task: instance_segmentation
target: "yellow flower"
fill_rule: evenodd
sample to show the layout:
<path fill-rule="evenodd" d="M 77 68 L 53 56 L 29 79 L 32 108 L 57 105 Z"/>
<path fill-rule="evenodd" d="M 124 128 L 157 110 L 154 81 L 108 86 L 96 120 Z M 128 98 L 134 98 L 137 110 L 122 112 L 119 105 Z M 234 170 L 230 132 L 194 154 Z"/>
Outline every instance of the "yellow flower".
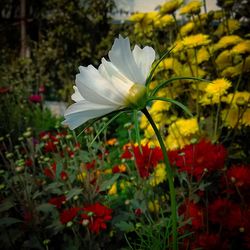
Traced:
<path fill-rule="evenodd" d="M 227 67 L 232 65 L 232 58 L 231 51 L 229 50 L 225 50 L 221 52 L 218 56 L 215 61 L 217 67 L 221 70 L 226 68 Z"/>
<path fill-rule="evenodd" d="M 147 127 L 149 123 L 145 115 L 144 114 L 141 116 L 140 123 L 140 127 L 142 130 L 146 128 Z"/>
<path fill-rule="evenodd" d="M 189 48 L 195 48 L 200 46 L 209 44 L 212 41 L 209 38 L 209 36 L 204 34 L 198 34 L 194 35 L 191 35 L 183 38 L 182 42 L 184 46 L 184 47 Z"/>
<path fill-rule="evenodd" d="M 199 14 L 200 10 L 200 9 L 202 5 L 200 1 L 195 1 L 196 0 L 189 2 L 189 3 L 181 8 L 179 12 L 181 14 L 179 15 L 188 14 Z"/>
<path fill-rule="evenodd" d="M 240 103 L 240 105 L 245 104 L 247 104 L 250 100 L 250 92 L 245 91 L 241 92 L 236 91 L 236 92 L 228 94 L 228 95 L 222 98 L 222 101 L 227 103 L 235 107 L 237 107 Z"/>
<path fill-rule="evenodd" d="M 227 91 L 231 86 L 232 85 L 231 82 L 224 78 L 218 78 L 220 79 L 213 80 L 212 83 L 208 83 L 208 84 L 205 90 L 208 94 L 221 96 L 225 94 L 226 94 Z"/>
<path fill-rule="evenodd" d="M 181 75 L 186 76 L 191 76 L 191 77 L 195 75 L 195 76 L 203 78 L 207 73 L 197 65 L 191 65 L 191 68 L 190 65 L 184 64 L 181 70 L 182 75 L 181 73 Z M 190 80 L 185 80 L 186 82 L 190 82 Z"/>
<path fill-rule="evenodd" d="M 193 118 L 187 119 L 179 118 L 173 123 L 169 126 L 168 130 L 169 134 L 184 136 L 189 136 L 194 134 L 198 132 L 199 130 L 197 118 Z"/>
<path fill-rule="evenodd" d="M 172 25 L 174 23 L 174 19 L 173 16 L 169 15 L 165 15 L 163 16 L 158 17 L 160 18 L 155 18 L 154 25 L 157 28 L 164 28 L 164 27 Z"/>
<path fill-rule="evenodd" d="M 249 108 L 243 113 L 242 120 L 242 124 L 246 126 L 250 126 L 250 108 Z"/>
<path fill-rule="evenodd" d="M 161 69 L 166 70 L 172 70 L 176 73 L 174 74 L 178 74 L 180 73 L 179 70 L 182 66 L 182 65 L 177 59 L 173 58 L 166 58 L 160 62 L 158 67 L 159 67 L 160 71 Z"/>
<path fill-rule="evenodd" d="M 109 195 L 113 195 L 117 194 L 117 183 L 116 182 L 114 183 L 113 184 L 109 190 L 108 193 Z"/>
<path fill-rule="evenodd" d="M 76 179 L 79 181 L 83 182 L 87 174 L 85 173 L 87 172 L 81 172 L 81 173 L 77 175 Z"/>
<path fill-rule="evenodd" d="M 160 13 L 163 14 L 171 14 L 175 12 L 181 5 L 183 2 L 183 0 L 171 0 L 163 4 L 160 8 Z"/>
<path fill-rule="evenodd" d="M 222 78 L 212 81 L 212 83 L 208 83 L 205 89 L 204 88 L 205 94 L 201 97 L 200 102 L 203 105 L 207 105 L 218 104 L 221 100 L 221 96 L 222 96 L 227 93 L 228 88 L 232 87 L 231 86 L 231 82 L 223 78 Z"/>
<path fill-rule="evenodd" d="M 190 144 L 191 143 L 189 138 L 181 137 L 183 136 L 175 136 L 171 134 L 170 134 L 166 137 L 165 142 L 166 146 L 168 150 L 172 150 L 181 149 L 185 147 L 185 146 Z"/>
<path fill-rule="evenodd" d="M 169 110 L 171 104 L 170 103 L 158 100 L 156 100 L 153 104 L 150 110 L 150 114 L 152 114 L 152 115 L 156 113 L 167 111 Z"/>
<path fill-rule="evenodd" d="M 145 13 L 136 13 L 132 15 L 127 19 L 133 22 L 138 22 L 142 21 L 145 16 Z"/>
<path fill-rule="evenodd" d="M 236 54 L 241 54 L 250 53 L 250 40 L 247 40 L 243 41 L 233 47 L 231 51 Z"/>
<path fill-rule="evenodd" d="M 154 211 L 154 213 L 158 213 L 160 209 L 159 201 L 157 200 L 153 200 L 155 201 L 149 201 L 148 206 L 149 211 L 153 213 Z"/>
<path fill-rule="evenodd" d="M 214 45 L 214 49 L 215 51 L 219 49 L 226 48 L 233 45 L 237 44 L 242 41 L 242 38 L 236 35 L 228 35 L 230 36 L 225 36 L 220 39 L 219 42 Z"/>
<path fill-rule="evenodd" d="M 234 19 L 227 19 L 227 21 L 224 21 L 220 23 L 218 27 L 214 33 L 214 35 L 218 36 L 222 36 L 224 34 L 228 32 L 228 29 L 231 35 L 232 33 L 240 28 L 240 22 L 238 20 Z"/>
<path fill-rule="evenodd" d="M 182 37 L 186 36 L 191 32 L 192 32 L 195 26 L 194 22 L 189 22 L 187 23 L 180 28 L 180 33 Z"/>
<path fill-rule="evenodd" d="M 249 72 L 250 70 L 250 56 L 247 56 L 244 60 L 244 62 L 242 62 L 242 61 L 233 67 L 229 67 L 222 71 L 224 72 L 220 73 L 223 74 L 221 75 L 228 78 L 230 77 L 234 77 L 241 74 L 241 73 L 245 72 Z"/>
<path fill-rule="evenodd" d="M 239 109 L 236 107 L 230 107 L 232 108 L 222 110 L 221 112 L 221 116 L 222 120 L 224 123 L 224 125 L 230 128 L 235 128 L 238 124 L 239 126 L 238 122 L 239 118 Z"/>
<path fill-rule="evenodd" d="M 197 63 L 200 64 L 204 62 L 209 60 L 210 56 L 207 49 L 205 47 L 201 47 L 197 52 Z M 196 63 L 195 55 L 194 53 L 192 63 Z"/>
<path fill-rule="evenodd" d="M 165 164 L 158 164 L 154 170 L 153 174 L 150 176 L 150 180 L 149 181 L 150 185 L 155 186 L 165 181 L 166 179 L 166 173 Z"/>

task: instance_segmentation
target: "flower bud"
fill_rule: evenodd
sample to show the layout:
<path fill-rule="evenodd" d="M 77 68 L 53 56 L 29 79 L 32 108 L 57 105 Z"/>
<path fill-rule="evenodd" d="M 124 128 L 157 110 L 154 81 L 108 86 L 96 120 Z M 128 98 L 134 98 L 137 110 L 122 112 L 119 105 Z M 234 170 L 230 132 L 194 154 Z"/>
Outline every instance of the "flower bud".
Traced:
<path fill-rule="evenodd" d="M 135 83 L 129 90 L 129 93 L 126 102 L 128 107 L 129 106 L 130 106 L 142 109 L 143 108 L 145 107 L 147 98 L 147 90 L 145 86 L 144 85 Z"/>

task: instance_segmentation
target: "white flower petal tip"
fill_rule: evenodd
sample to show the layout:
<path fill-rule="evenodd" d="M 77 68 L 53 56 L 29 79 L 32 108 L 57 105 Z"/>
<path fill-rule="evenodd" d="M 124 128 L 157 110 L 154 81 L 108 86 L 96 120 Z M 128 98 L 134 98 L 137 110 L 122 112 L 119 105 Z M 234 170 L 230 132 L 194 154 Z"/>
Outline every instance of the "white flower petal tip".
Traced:
<path fill-rule="evenodd" d="M 132 87 L 136 84 L 140 84 L 145 85 L 146 80 L 153 62 L 155 59 L 155 52 L 153 48 L 147 46 L 141 49 L 137 44 L 131 52 L 129 39 L 120 36 L 116 38 L 112 47 L 108 54 L 110 61 L 106 61 L 103 57 L 101 64 L 98 69 L 94 68 L 91 64 L 87 67 L 80 66 L 79 69 L 80 73 L 76 75 L 74 90 L 74 92 L 71 97 L 74 102 L 65 112 L 65 119 L 61 124 L 66 125 L 71 129 L 74 129 L 91 119 L 100 117 L 113 111 L 121 109 L 131 104 L 128 102 Z"/>

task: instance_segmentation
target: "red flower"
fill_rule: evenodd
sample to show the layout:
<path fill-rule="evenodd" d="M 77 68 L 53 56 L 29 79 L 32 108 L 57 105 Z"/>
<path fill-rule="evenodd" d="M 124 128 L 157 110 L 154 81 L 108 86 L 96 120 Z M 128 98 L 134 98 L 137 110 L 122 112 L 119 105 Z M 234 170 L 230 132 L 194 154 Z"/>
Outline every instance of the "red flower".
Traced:
<path fill-rule="evenodd" d="M 226 174 L 228 179 L 236 186 L 239 187 L 249 187 L 250 185 L 250 168 L 247 166 L 234 166 L 228 170 Z"/>
<path fill-rule="evenodd" d="M 201 234 L 195 235 L 195 241 L 192 245 L 191 249 L 195 249 L 212 250 L 218 249 L 222 250 L 226 250 L 229 249 L 227 241 L 222 241 L 218 234 L 213 234 L 203 233 Z"/>
<path fill-rule="evenodd" d="M 86 166 L 87 170 L 93 169 L 95 167 L 96 161 L 94 160 L 91 162 L 86 163 Z"/>
<path fill-rule="evenodd" d="M 98 234 L 100 230 L 104 230 L 107 228 L 106 223 L 106 222 L 111 220 L 112 219 L 111 212 L 112 214 L 112 210 L 103 205 L 101 205 L 100 203 L 97 203 L 87 206 L 84 207 L 83 210 L 85 213 L 81 215 L 81 216 L 84 221 L 88 218 L 89 222 L 88 226 L 91 232 Z"/>
<path fill-rule="evenodd" d="M 62 224 L 65 224 L 71 221 L 76 217 L 78 213 L 81 209 L 77 207 L 74 207 L 70 208 L 61 212 L 60 215 L 60 220 Z"/>
<path fill-rule="evenodd" d="M 243 218 L 241 210 L 239 206 L 229 200 L 225 199 L 216 199 L 208 208 L 208 215 L 209 219 L 212 223 L 221 225 L 230 230 L 233 229 L 237 228 L 237 229 L 241 227 L 243 223 Z"/>
<path fill-rule="evenodd" d="M 34 103 L 41 103 L 42 99 L 42 96 L 40 95 L 31 95 L 30 97 L 29 95 L 29 100 Z"/>
<path fill-rule="evenodd" d="M 48 177 L 53 180 L 54 178 L 55 180 L 56 167 L 56 163 L 53 163 L 50 167 L 46 167 L 44 170 L 44 175 Z"/>
<path fill-rule="evenodd" d="M 153 172 L 154 168 L 159 162 L 163 160 L 163 156 L 162 151 L 160 147 L 158 147 L 150 148 L 147 143 L 145 146 L 141 146 L 141 151 L 139 146 L 134 146 L 132 147 L 133 153 L 129 152 L 129 147 L 125 148 L 125 153 L 121 156 L 122 158 L 131 159 L 133 155 L 134 155 L 136 163 L 139 173 L 142 178 L 146 178 Z"/>
<path fill-rule="evenodd" d="M 44 170 L 44 175 L 48 177 L 53 180 L 55 179 L 56 175 L 56 169 L 57 167 L 55 161 L 50 167 L 46 167 Z M 61 171 L 60 174 L 61 180 L 63 180 L 63 181 L 68 179 L 68 175 L 65 171 Z"/>
<path fill-rule="evenodd" d="M 203 227 L 204 223 L 203 224 L 204 218 L 204 216 L 203 211 L 200 206 L 191 201 L 187 200 L 186 200 L 184 204 L 180 206 L 179 210 L 179 214 L 182 215 L 183 213 L 185 221 L 186 220 L 191 219 L 191 221 L 192 229 L 197 230 Z"/>
<path fill-rule="evenodd" d="M 68 174 L 64 171 L 63 170 L 60 174 L 61 180 L 63 180 L 63 181 L 68 179 Z"/>
<path fill-rule="evenodd" d="M 25 164 L 27 167 L 31 167 L 33 164 L 33 163 L 32 159 L 29 158 L 25 160 Z"/>
<path fill-rule="evenodd" d="M 227 155 L 227 152 L 223 145 L 218 144 L 218 145 L 213 144 L 209 141 L 203 139 L 197 144 L 193 145 L 189 145 L 185 147 L 181 150 L 169 151 L 168 153 L 171 164 L 177 166 L 181 171 L 185 171 L 190 174 L 194 176 L 198 179 L 206 172 L 211 172 L 224 167 L 225 159 Z"/>
<path fill-rule="evenodd" d="M 64 195 L 56 197 L 50 199 L 48 202 L 49 203 L 57 207 L 58 209 L 61 208 L 62 204 L 66 201 L 66 196 Z"/>

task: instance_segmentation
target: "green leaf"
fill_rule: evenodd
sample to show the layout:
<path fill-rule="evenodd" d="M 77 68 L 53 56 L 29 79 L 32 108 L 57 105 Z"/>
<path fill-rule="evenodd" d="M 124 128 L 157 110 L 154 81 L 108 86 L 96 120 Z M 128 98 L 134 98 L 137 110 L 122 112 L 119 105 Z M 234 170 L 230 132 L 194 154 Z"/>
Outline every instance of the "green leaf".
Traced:
<path fill-rule="evenodd" d="M 5 218 L 1 218 L 0 221 L 0 226 L 9 226 L 17 223 L 21 223 L 23 222 L 22 220 L 11 217 L 3 217 Z"/>
<path fill-rule="evenodd" d="M 190 116 L 193 117 L 192 113 L 190 111 L 186 106 L 179 102 L 175 100 L 169 98 L 157 97 L 153 97 L 148 100 L 149 102 L 153 100 L 159 100 L 172 103 L 179 107 L 184 111 Z"/>
<path fill-rule="evenodd" d="M 116 228 L 117 227 L 122 231 L 126 232 L 130 232 L 135 231 L 135 228 L 132 222 L 128 222 L 122 221 L 121 222 L 115 223 Z"/>
<path fill-rule="evenodd" d="M 113 175 L 111 179 L 108 180 L 103 182 L 100 186 L 100 191 L 104 191 L 110 188 L 120 176 L 120 174 L 116 174 L 114 175 Z"/>
<path fill-rule="evenodd" d="M 9 200 L 5 200 L 1 202 L 2 204 L 0 206 L 0 212 L 3 212 L 8 210 L 13 207 L 14 207 L 15 204 L 11 201 Z"/>
<path fill-rule="evenodd" d="M 102 132 L 107 128 L 109 124 L 113 122 L 116 118 L 120 116 L 123 112 L 121 112 L 123 111 L 119 112 L 116 114 L 106 123 L 104 125 L 97 133 L 96 135 L 90 144 L 90 147 L 93 143 Z"/>
<path fill-rule="evenodd" d="M 149 77 L 147 78 L 146 83 L 145 85 L 147 86 L 150 82 L 152 79 L 154 73 L 156 69 L 160 63 L 166 56 L 170 54 L 170 53 L 174 48 L 174 47 L 164 53 L 157 62 L 154 66 L 150 73 Z"/>
<path fill-rule="evenodd" d="M 72 189 L 67 193 L 66 198 L 68 200 L 69 200 L 75 196 L 81 194 L 83 190 L 83 189 L 78 188 L 74 188 Z"/>
<path fill-rule="evenodd" d="M 155 96 L 158 91 L 162 88 L 166 86 L 172 82 L 172 81 L 183 80 L 194 80 L 198 81 L 211 82 L 210 80 L 202 79 L 203 78 L 191 77 L 187 77 L 183 76 L 185 77 L 174 77 L 167 80 L 161 83 L 157 86 L 155 88 L 151 93 L 150 96 Z"/>
<path fill-rule="evenodd" d="M 39 205 L 36 207 L 36 209 L 37 211 L 47 213 L 53 210 L 54 209 L 54 205 L 48 203 L 44 203 Z"/>

